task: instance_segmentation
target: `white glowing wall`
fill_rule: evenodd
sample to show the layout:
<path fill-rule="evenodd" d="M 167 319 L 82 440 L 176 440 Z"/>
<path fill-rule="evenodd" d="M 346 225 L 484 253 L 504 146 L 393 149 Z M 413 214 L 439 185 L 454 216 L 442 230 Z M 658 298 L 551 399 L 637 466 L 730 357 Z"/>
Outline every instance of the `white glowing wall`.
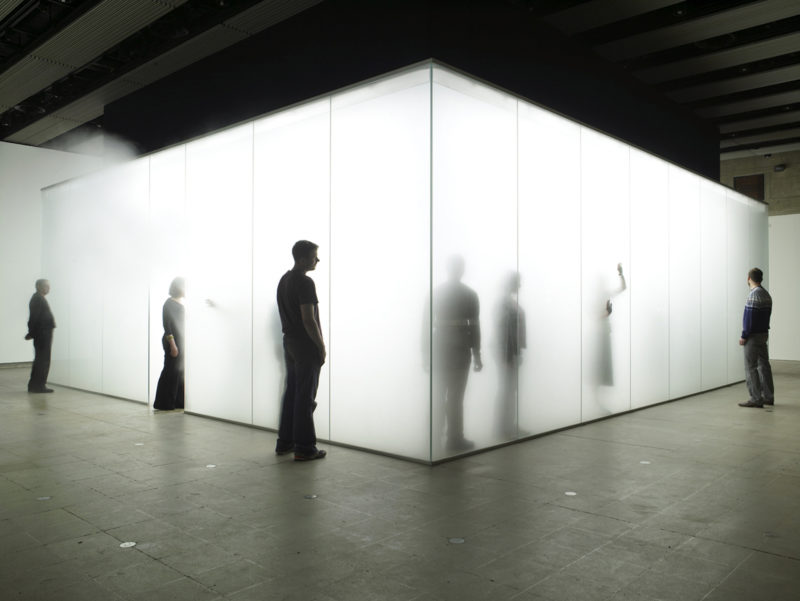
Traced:
<path fill-rule="evenodd" d="M 321 254 L 330 264 L 330 328 L 328 372 L 330 376 L 330 430 L 332 438 L 355 445 L 422 459 L 429 459 L 429 375 L 420 350 L 429 342 L 422 323 L 430 276 L 430 87 L 428 70 L 419 70 L 332 97 L 331 105 L 330 250 Z"/>
<path fill-rule="evenodd" d="M 284 380 L 280 327 L 275 301 L 276 282 L 291 265 L 290 246 L 300 238 L 318 242 L 321 262 L 314 273 L 329 356 L 321 374 L 316 421 L 318 437 L 428 462 L 737 382 L 743 378 L 738 337 L 749 267 L 768 268 L 766 207 L 616 140 L 445 68 L 425 64 L 152 155 L 97 176 L 69 182 L 45 190 L 45 265 L 58 296 L 61 334 L 56 340 L 51 381 L 150 403 L 162 364 L 161 307 L 173 276 L 187 276 L 187 411 L 276 429 Z M 441 349 L 463 334 L 462 304 L 467 296 L 478 300 L 483 369 L 477 372 L 468 347 L 466 372 Z M 456 287 L 449 267 L 456 256 L 464 267 Z M 459 380 L 464 392 L 449 396 Z"/>
<path fill-rule="evenodd" d="M 800 314 L 796 309 L 800 304 L 800 278 L 796 277 L 800 270 L 800 214 L 769 217 L 769 253 L 771 282 L 768 289 L 776 301 L 773 309 L 769 351 L 772 359 L 800 361 Z"/>
<path fill-rule="evenodd" d="M 33 357 L 33 344 L 23 339 L 28 317 L 28 302 L 34 291 L 34 280 L 46 276 L 42 270 L 42 188 L 72 177 L 80 176 L 102 167 L 102 158 L 4 142 L 0 142 L 0 258 L 0 285 L 2 289 L 0 296 L 0 364 L 7 363 L 30 362 Z M 61 313 L 55 312 L 56 321 L 60 323 Z M 56 331 L 55 340 L 62 333 Z"/>

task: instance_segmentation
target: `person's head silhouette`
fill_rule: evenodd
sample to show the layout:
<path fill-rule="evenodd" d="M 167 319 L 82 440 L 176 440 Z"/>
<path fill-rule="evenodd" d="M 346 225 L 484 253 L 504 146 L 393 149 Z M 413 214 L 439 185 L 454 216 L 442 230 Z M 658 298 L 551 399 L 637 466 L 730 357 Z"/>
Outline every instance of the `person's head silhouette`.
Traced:
<path fill-rule="evenodd" d="M 454 255 L 448 260 L 447 270 L 448 278 L 452 281 L 459 282 L 463 276 L 465 269 L 465 265 L 463 257 L 459 255 Z"/>

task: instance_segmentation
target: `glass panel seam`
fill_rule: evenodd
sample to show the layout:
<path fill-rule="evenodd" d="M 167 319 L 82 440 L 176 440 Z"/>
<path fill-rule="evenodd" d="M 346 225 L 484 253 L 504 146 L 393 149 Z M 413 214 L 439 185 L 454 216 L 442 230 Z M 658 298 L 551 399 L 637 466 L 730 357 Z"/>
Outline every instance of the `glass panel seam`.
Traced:
<path fill-rule="evenodd" d="M 583 423 L 583 413 L 584 379 L 585 375 L 583 355 L 583 346 L 584 342 L 583 337 L 583 267 L 583 242 L 584 238 L 583 223 L 583 209 L 584 205 L 583 190 L 583 142 L 584 128 L 580 126 L 578 138 L 579 145 L 578 152 L 578 172 L 580 174 L 578 186 L 579 204 L 579 222 L 578 226 L 579 232 L 579 273 L 581 277 L 579 279 L 579 300 L 580 298 L 579 311 L 580 361 L 580 380 L 581 384 L 579 398 L 579 423 Z"/>
<path fill-rule="evenodd" d="M 429 204 L 429 281 L 428 308 L 429 318 L 428 322 L 429 370 L 428 387 L 429 425 L 429 461 L 433 463 L 433 437 L 434 433 L 433 424 L 434 417 L 433 412 L 433 336 L 432 332 L 433 324 L 433 265 L 434 243 L 433 235 L 434 223 L 434 192 L 433 188 L 434 178 L 434 146 L 433 135 L 434 113 L 434 65 L 431 61 L 429 69 Z"/>
<path fill-rule="evenodd" d="M 634 300 L 633 289 L 635 282 L 631 281 L 628 294 L 629 303 L 628 312 L 628 361 L 629 365 L 628 382 L 628 410 L 631 410 L 633 403 L 633 367 L 632 361 L 633 323 Z M 627 145 L 628 179 L 628 241 L 628 261 L 629 279 L 633 280 L 632 259 L 633 259 L 632 236 L 632 174 L 631 147 Z"/>
<path fill-rule="evenodd" d="M 332 428 L 332 416 L 333 398 L 332 375 L 331 363 L 333 358 L 332 321 L 332 309 L 333 299 L 332 292 L 333 272 L 332 268 L 333 260 L 333 242 L 332 223 L 333 219 L 332 202 L 332 164 L 333 154 L 332 143 L 333 99 L 334 95 L 330 94 L 328 98 L 328 219 L 328 264 L 326 268 L 328 272 L 328 313 L 327 317 L 328 337 L 328 360 L 328 372 L 327 376 L 328 382 L 328 440 L 334 440 Z"/>
<path fill-rule="evenodd" d="M 255 387 L 254 384 L 255 374 L 254 343 L 255 307 L 254 281 L 255 275 L 254 267 L 255 259 L 255 186 L 255 120 L 251 122 L 251 172 L 250 211 L 250 229 L 251 237 L 250 242 L 251 272 L 250 290 L 251 294 L 250 315 L 251 320 L 250 325 L 250 365 L 251 369 L 250 382 L 250 423 L 254 424 Z"/>

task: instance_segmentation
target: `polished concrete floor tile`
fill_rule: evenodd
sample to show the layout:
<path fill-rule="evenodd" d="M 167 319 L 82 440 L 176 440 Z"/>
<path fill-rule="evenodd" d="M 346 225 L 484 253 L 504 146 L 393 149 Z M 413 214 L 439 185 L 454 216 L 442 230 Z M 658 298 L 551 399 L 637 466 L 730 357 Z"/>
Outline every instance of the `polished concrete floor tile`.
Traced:
<path fill-rule="evenodd" d="M 275 434 L 176 412 L 154 414 L 143 405 L 58 387 L 53 395 L 27 395 L 25 368 L 0 369 L 0 581 L 4 598 L 69 601 L 191 600 L 446 601 L 496 600 L 537 601 L 800 600 L 800 398 L 800 363 L 774 362 L 778 403 L 772 411 L 738 408 L 746 392 L 740 384 L 431 467 L 334 446 L 325 460 L 303 465 L 273 454 Z"/>

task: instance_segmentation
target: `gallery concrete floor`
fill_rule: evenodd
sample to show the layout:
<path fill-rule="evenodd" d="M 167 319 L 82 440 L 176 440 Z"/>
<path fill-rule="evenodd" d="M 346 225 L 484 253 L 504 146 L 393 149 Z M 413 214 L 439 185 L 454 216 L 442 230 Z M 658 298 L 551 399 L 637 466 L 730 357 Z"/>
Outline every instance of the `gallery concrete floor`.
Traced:
<path fill-rule="evenodd" d="M 746 397 L 742 384 L 432 467 L 331 446 L 325 460 L 301 463 L 273 455 L 275 434 L 179 413 L 154 414 L 142 405 L 57 387 L 53 395 L 27 395 L 25 368 L 0 369 L 0 598 L 55 601 L 170 600 L 390 600 L 713 601 L 800 600 L 800 363 L 775 362 L 777 403 L 773 411 L 736 407 Z"/>

